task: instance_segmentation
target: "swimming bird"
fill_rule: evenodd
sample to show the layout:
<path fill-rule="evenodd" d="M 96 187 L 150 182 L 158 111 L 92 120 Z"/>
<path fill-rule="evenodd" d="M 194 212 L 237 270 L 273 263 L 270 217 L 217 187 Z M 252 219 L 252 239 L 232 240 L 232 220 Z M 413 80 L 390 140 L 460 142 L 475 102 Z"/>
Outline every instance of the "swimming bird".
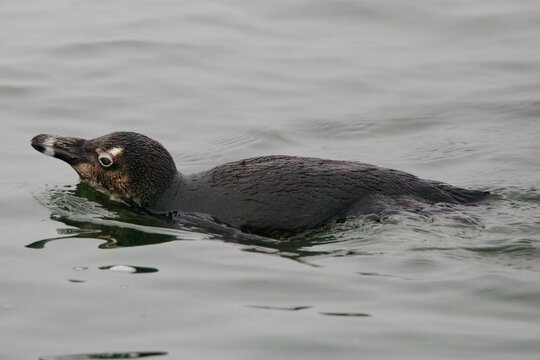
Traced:
<path fill-rule="evenodd" d="M 190 214 L 197 214 L 210 218 L 214 221 L 246 232 L 265 236 L 271 234 L 291 234 L 318 227 L 333 221 L 383 212 L 387 203 L 408 199 L 428 204 L 440 203 L 465 204 L 478 202 L 487 196 L 488 192 L 459 188 L 441 182 L 421 179 L 408 173 L 353 161 L 341 161 L 316 158 L 277 155 L 251 158 L 224 164 L 202 172 L 186 175 L 179 172 L 169 152 L 158 142 L 144 135 L 132 132 L 115 132 L 90 140 L 44 134 L 35 136 L 31 141 L 31 146 L 42 153 L 65 161 L 77 172 L 81 180 L 109 192 L 113 196 L 133 203 L 153 214 L 174 217 Z"/>

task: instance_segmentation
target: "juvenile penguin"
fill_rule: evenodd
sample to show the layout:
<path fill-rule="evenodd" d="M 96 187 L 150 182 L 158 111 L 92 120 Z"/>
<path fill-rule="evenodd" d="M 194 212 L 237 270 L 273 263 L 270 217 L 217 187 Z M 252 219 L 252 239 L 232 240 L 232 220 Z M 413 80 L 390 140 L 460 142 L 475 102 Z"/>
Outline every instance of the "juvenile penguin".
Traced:
<path fill-rule="evenodd" d="M 44 154 L 61 159 L 73 167 L 82 181 L 107 190 L 116 197 L 128 199 L 155 215 L 180 216 L 184 214 L 203 214 L 217 222 L 251 233 L 261 235 L 285 233 L 290 234 L 317 227 L 331 221 L 339 221 L 350 217 L 380 213 L 383 203 L 409 199 L 431 204 L 440 202 L 453 203 L 474 203 L 486 197 L 488 192 L 458 188 L 441 182 L 420 179 L 408 173 L 357 162 L 329 160 L 309 157 L 277 156 L 256 157 L 220 165 L 209 170 L 185 176 L 178 171 L 170 154 L 159 142 L 140 134 L 132 132 L 116 132 L 91 140 L 42 134 L 31 139 L 31 146 Z"/>

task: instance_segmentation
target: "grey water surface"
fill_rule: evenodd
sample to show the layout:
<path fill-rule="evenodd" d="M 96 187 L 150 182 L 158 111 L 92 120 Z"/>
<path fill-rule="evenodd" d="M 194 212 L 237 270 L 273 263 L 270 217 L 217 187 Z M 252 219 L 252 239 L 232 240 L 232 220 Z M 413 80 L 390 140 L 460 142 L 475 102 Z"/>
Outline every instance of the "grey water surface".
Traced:
<path fill-rule="evenodd" d="M 50 0 L 0 2 L 0 230 L 0 360 L 116 358 L 189 359 L 540 359 L 540 2 L 531 0 L 405 1 L 323 0 L 231 1 Z M 40 155 L 28 145 L 34 134 L 45 133 L 92 138 L 117 130 L 139 131 L 165 144 L 182 172 L 195 172 L 226 162 L 259 155 L 286 154 L 360 161 L 403 170 L 419 176 L 495 193 L 487 202 L 471 207 L 437 204 L 428 212 L 394 214 L 380 221 L 351 221 L 319 234 L 281 241 L 242 241 L 167 222 L 123 207 L 88 186 L 78 184 L 76 173 L 62 161 Z"/>

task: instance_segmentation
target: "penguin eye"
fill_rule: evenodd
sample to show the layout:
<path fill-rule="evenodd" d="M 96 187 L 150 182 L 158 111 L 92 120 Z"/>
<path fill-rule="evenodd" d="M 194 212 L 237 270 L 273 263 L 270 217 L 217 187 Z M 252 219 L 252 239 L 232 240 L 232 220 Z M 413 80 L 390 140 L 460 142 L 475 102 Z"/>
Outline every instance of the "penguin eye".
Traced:
<path fill-rule="evenodd" d="M 99 155 L 98 159 L 101 165 L 106 168 L 111 166 L 113 163 L 113 161 L 110 155 L 106 153 L 104 153 Z"/>

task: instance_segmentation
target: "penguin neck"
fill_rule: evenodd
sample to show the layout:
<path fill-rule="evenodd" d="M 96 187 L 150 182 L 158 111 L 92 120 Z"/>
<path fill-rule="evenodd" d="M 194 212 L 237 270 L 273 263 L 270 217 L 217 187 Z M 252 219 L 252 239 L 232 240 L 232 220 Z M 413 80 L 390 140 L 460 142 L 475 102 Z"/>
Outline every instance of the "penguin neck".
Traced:
<path fill-rule="evenodd" d="M 185 211 L 191 207 L 192 202 L 191 197 L 187 188 L 190 182 L 189 178 L 178 172 L 172 179 L 168 186 L 145 207 L 149 212 L 156 214 L 166 214 L 174 212 L 180 212 Z"/>

